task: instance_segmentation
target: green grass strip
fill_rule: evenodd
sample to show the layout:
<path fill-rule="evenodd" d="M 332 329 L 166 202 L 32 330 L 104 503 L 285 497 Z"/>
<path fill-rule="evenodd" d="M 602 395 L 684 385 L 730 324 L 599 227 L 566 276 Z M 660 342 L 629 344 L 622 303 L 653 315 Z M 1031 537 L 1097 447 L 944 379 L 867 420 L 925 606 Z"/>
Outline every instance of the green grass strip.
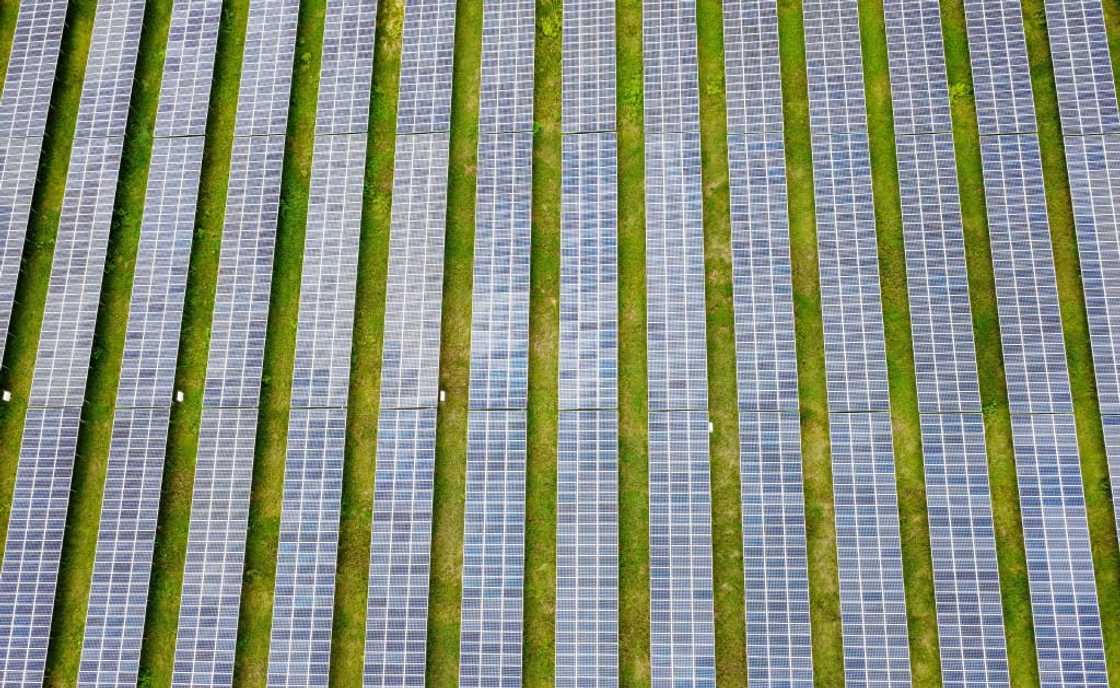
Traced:
<path fill-rule="evenodd" d="M 283 497 L 283 483 L 299 303 L 311 169 L 315 138 L 315 125 L 326 0 L 304 0 L 300 3 L 280 194 L 280 201 L 263 366 L 260 402 L 247 527 L 246 547 L 233 677 L 233 687 L 265 686 L 267 677 L 277 550 Z"/>
<path fill-rule="evenodd" d="M 359 255 L 347 428 L 347 444 L 343 475 L 339 543 L 331 653 L 330 686 L 337 688 L 361 685 L 363 668 L 377 423 L 380 395 L 380 375 L 395 146 L 395 127 L 403 17 L 403 0 L 379 0 L 369 135 L 367 141 L 366 170 Z"/>
<path fill-rule="evenodd" d="M 1015 686 L 1036 686 L 1039 682 L 1020 508 L 992 260 L 983 187 L 982 167 L 963 0 L 941 0 L 941 12 L 953 125 L 958 178 L 980 389 L 984 419 L 998 563 L 1011 683 Z"/>
<path fill-rule="evenodd" d="M 1102 0 L 1107 35 L 1112 65 L 1114 82 L 1119 93 L 1120 91 L 1120 0 Z"/>
<path fill-rule="evenodd" d="M 160 92 L 164 55 L 171 8 L 171 2 L 151 2 L 146 6 L 115 199 L 103 280 L 76 453 L 46 665 L 45 686 L 72 685 L 76 682 L 101 512 L 101 506 L 127 323 L 130 311 L 132 282 L 144 208 L 153 131 Z"/>
<path fill-rule="evenodd" d="M 11 2 L 0 5 L 0 94 L 2 94 L 5 80 L 2 76 L 6 74 L 6 70 L 10 60 L 10 53 L 12 48 L 18 13 L 19 3 Z"/>
<path fill-rule="evenodd" d="M 619 685 L 633 688 L 650 685 L 650 613 L 647 398 L 644 177 L 642 29 L 642 0 L 619 0 L 616 11 L 618 158 L 619 400 Z"/>
<path fill-rule="evenodd" d="M 198 434 L 209 347 L 209 341 L 219 259 L 245 33 L 248 14 L 248 0 L 225 0 L 220 24 L 195 225 L 177 364 L 176 389 L 184 393 L 184 400 L 172 409 L 145 626 L 145 635 L 141 650 L 139 683 L 142 688 L 170 686 L 190 514 Z"/>
<path fill-rule="evenodd" d="M 892 422 L 912 678 L 915 684 L 926 686 L 940 685 L 941 677 L 930 540 L 926 505 L 925 480 L 908 298 L 905 258 L 885 24 L 882 0 L 860 0 L 859 11 L 879 260 Z"/>
<path fill-rule="evenodd" d="M 427 679 L 430 685 L 455 685 L 458 680 L 459 641 L 467 431 L 473 272 L 474 225 L 482 16 L 482 3 L 460 0 L 457 9 L 448 186 L 448 196 L 440 364 L 440 389 L 446 391 L 446 402 L 439 406 L 437 429 L 428 628 Z"/>
<path fill-rule="evenodd" d="M 813 664 L 816 686 L 838 686 L 843 684 L 843 653 L 839 604 L 839 590 L 826 380 L 823 350 L 823 324 L 821 310 L 811 144 L 809 123 L 803 12 L 800 0 L 778 0 L 778 6 L 791 250 L 792 278 L 796 335 L 806 517 Z"/>
<path fill-rule="evenodd" d="M 556 524 L 559 314 L 561 145 L 562 2 L 538 0 L 536 23 L 532 230 L 529 367 L 525 547 L 523 678 L 526 686 L 551 686 L 554 681 L 555 662 Z"/>
<path fill-rule="evenodd" d="M 739 462 L 737 382 L 733 302 L 729 182 L 722 6 L 718 0 L 699 0 L 697 7 L 702 169 L 703 177 L 709 414 L 714 430 L 709 439 L 710 447 L 716 659 L 716 673 L 721 683 L 744 686 L 747 682 L 740 467 Z"/>
<path fill-rule="evenodd" d="M 65 187 L 78 109 L 91 37 L 95 8 L 95 0 L 74 0 L 68 7 L 44 138 L 23 252 L 20 276 L 14 298 L 3 369 L 0 373 L 0 389 L 12 391 L 12 401 L 0 404 L 0 462 L 0 547 L 4 546 L 20 449 L 20 440 L 33 375 L 39 337 L 53 260 L 54 247 Z"/>
<path fill-rule="evenodd" d="M 1091 354 L 1089 331 L 1081 280 L 1074 223 L 1048 38 L 1043 0 L 1023 0 L 1023 9 L 1034 94 L 1053 249 L 1080 453 L 1088 519 L 1109 675 L 1120 676 L 1120 558 L 1104 443 Z"/>

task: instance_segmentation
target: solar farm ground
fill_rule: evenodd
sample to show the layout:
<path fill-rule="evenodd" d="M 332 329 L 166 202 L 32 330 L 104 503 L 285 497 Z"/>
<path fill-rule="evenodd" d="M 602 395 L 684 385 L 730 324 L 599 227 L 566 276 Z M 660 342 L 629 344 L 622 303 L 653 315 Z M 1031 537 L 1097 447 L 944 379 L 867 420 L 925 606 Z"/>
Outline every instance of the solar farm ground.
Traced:
<path fill-rule="evenodd" d="M 163 55 L 171 2 L 151 0 L 147 9 L 80 435 L 47 665 L 47 685 L 73 685 L 77 675 Z M 233 683 L 240 686 L 264 686 L 267 664 L 302 256 L 325 1 L 303 0 L 299 21 Z M 453 685 L 458 666 L 482 3 L 460 0 L 456 36 L 439 386 L 448 399 L 439 407 L 427 668 L 429 685 Z M 526 685 L 551 685 L 553 676 L 559 282 L 561 2 L 537 2 L 523 679 Z M 331 685 L 359 685 L 362 669 L 382 326 L 403 0 L 380 0 L 357 295 L 332 656 Z M 142 658 L 141 685 L 166 687 L 170 682 L 243 39 L 249 8 L 246 0 L 225 0 L 175 386 L 185 399 L 173 409 Z M 641 1 L 618 0 L 620 681 L 627 686 L 648 685 L 650 679 Z M 698 0 L 717 665 L 721 686 L 746 683 L 744 613 L 725 102 L 720 0 Z M 817 686 L 842 684 L 842 654 L 802 7 L 794 0 L 779 0 L 787 174 L 807 524 L 814 663 Z M 881 0 L 859 0 L 913 678 L 916 686 L 941 681 L 884 23 Z M 1011 434 L 962 0 L 942 0 L 945 43 L 1007 638 L 1013 685 L 1038 684 Z M 1023 0 L 1070 377 L 1110 675 L 1120 676 L 1120 563 L 1042 0 Z M 0 521 L 6 525 L 95 2 L 71 0 L 0 388 L 12 390 L 14 401 L 0 406 Z M 1120 3 L 1105 1 L 1114 67 L 1120 67 Z M 7 55 L 16 16 L 16 3 L 0 3 L 0 55 Z"/>

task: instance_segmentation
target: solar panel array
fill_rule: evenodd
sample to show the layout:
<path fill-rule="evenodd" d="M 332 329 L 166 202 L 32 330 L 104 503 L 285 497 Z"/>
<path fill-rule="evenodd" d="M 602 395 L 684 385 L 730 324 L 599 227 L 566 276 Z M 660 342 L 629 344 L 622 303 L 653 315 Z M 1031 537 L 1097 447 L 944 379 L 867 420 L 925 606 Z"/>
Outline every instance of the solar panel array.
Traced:
<path fill-rule="evenodd" d="M 144 8 L 143 0 L 108 0 L 97 7 L 77 119 L 77 126 L 55 243 L 55 249 L 36 362 L 16 474 L 0 582 L 0 683 L 7 685 L 38 685 L 42 683 L 80 416 L 97 312 L 118 172 Z M 32 110 L 48 96 L 34 96 Z M 53 31 L 49 20 L 41 27 Z M 43 94 L 50 87 L 42 83 Z"/>
<path fill-rule="evenodd" d="M 972 321 L 939 3 L 935 0 L 887 0 L 885 10 L 909 300 L 914 351 L 943 683 L 947 686 L 1006 686 L 1009 676 L 986 449 Z"/>
<path fill-rule="evenodd" d="M 369 688 L 393 685 L 423 685 L 425 681 L 428 597 L 444 257 L 452 70 L 456 0 L 420 0 L 406 4 L 403 30 L 384 327 L 365 642 L 364 685 Z"/>
<path fill-rule="evenodd" d="M 178 345 L 203 154 L 205 126 L 221 10 L 221 0 L 196 0 L 177 3 L 173 7 L 141 229 L 108 464 L 79 675 L 79 681 L 100 685 L 133 685 L 137 677 L 156 527 Z"/>
<path fill-rule="evenodd" d="M 882 309 L 858 13 L 856 5 L 838 0 L 811 0 L 805 3 L 805 30 L 817 228 L 837 540 L 845 679 L 849 684 L 910 685 L 910 673 L 904 588 Z"/>
<path fill-rule="evenodd" d="M 730 179 L 732 262 L 738 389 L 739 437 L 745 588 L 748 681 L 763 685 L 812 686 L 813 678 L 809 616 L 808 574 L 797 382 L 778 33 L 777 6 L 773 0 L 737 0 L 723 3 Z"/>
<path fill-rule="evenodd" d="M 1099 0 L 1072 0 L 1071 2 L 1046 2 L 1047 26 L 1053 60 L 1082 279 L 1088 317 L 1099 405 L 1106 428 L 1106 440 L 1111 438 L 1107 428 L 1120 419 L 1120 360 L 1117 343 L 1120 338 L 1120 234 L 1120 117 L 1102 4 Z M 1113 486 L 1120 486 L 1120 444 L 1105 441 Z M 1113 487 L 1113 500 L 1120 506 L 1120 487 Z"/>
<path fill-rule="evenodd" d="M 299 4 L 296 0 L 254 0 L 250 4 L 228 188 L 205 387 L 172 681 L 174 686 L 228 685 L 232 678 L 263 358 L 269 303 L 289 95 Z"/>
<path fill-rule="evenodd" d="M 535 7 L 533 0 L 496 0 L 483 4 L 482 71 L 480 90 L 480 136 L 478 141 L 468 432 L 459 685 L 463 686 L 519 686 L 521 681 L 527 389 L 530 243 L 531 237 Z"/>
<path fill-rule="evenodd" d="M 317 138 L 313 157 L 296 337 L 295 358 L 273 606 L 268 682 L 272 686 L 324 686 L 328 683 L 350 365 L 364 181 L 365 162 L 377 0 L 346 0 L 327 4 L 319 101 L 316 119 Z"/>
<path fill-rule="evenodd" d="M 557 472 L 556 685 L 563 688 L 618 686 L 618 302 L 618 222 L 615 47 L 615 5 L 613 0 L 568 0 L 564 3 L 563 52 L 559 397 Z"/>
<path fill-rule="evenodd" d="M 693 1 L 649 0 L 643 1 L 643 42 L 647 308 L 651 614 L 651 677 L 653 686 L 715 685 L 712 559 L 707 392 L 706 326 L 701 164 L 700 159 L 696 9 Z"/>
<path fill-rule="evenodd" d="M 1032 609 L 1041 685 L 1107 686 L 1101 626 L 1070 392 L 1039 147 L 1021 7 L 1012 0 L 965 0 L 969 42 L 977 86 L 977 111 L 981 124 L 981 151 L 1001 334 L 1007 378 Z M 1061 71 L 1069 68 L 1069 54 L 1054 58 L 1059 81 L 1069 86 Z M 1071 95 L 1059 93 L 1068 134 Z M 1056 15 L 1058 36 L 1076 31 Z M 1095 119 L 1096 115 L 1081 120 L 1080 126 Z M 1083 74 L 1087 83 L 1095 79 Z"/>
<path fill-rule="evenodd" d="M 7 70 L 0 97 L 0 361 L 3 357 L 28 221 L 41 144 L 47 117 L 67 5 L 66 0 L 45 0 L 33 3 L 22 3 L 18 11 Z"/>

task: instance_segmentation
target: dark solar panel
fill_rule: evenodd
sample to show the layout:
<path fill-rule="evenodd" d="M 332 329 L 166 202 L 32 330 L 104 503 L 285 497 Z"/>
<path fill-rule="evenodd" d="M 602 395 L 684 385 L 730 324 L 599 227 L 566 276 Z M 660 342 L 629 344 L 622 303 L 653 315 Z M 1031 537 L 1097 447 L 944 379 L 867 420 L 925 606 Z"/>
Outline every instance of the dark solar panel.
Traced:
<path fill-rule="evenodd" d="M 1120 133 L 1120 113 L 1109 50 L 1107 29 L 1101 0 L 1047 0 L 1045 4 L 1047 33 L 1049 40 L 1062 127 L 1065 135 Z"/>
<path fill-rule="evenodd" d="M 236 130 L 236 136 L 263 135 L 283 135 L 287 127 L 287 118 L 299 7 L 299 0 L 259 0 L 250 3 L 240 80 Z"/>
<path fill-rule="evenodd" d="M 415 134 L 448 131 L 450 126 L 451 87 L 454 47 L 456 0 L 412 0 L 405 8 L 401 54 L 400 80 L 397 110 L 397 134 Z"/>
<path fill-rule="evenodd" d="M 165 54 L 160 97 L 155 128 L 155 137 L 180 136 L 201 136 L 205 134 L 222 4 L 221 0 L 183 0 L 172 4 L 172 14 Z"/>
<path fill-rule="evenodd" d="M 643 0 L 643 39 L 644 119 L 647 133 L 684 132 L 699 132 L 698 74 L 695 1 L 691 0 Z"/>
<path fill-rule="evenodd" d="M 867 131 L 858 7 L 847 0 L 810 0 L 804 3 L 804 21 L 810 124 L 815 137 L 834 133 L 850 134 Z M 814 152 L 814 165 L 817 158 Z"/>
<path fill-rule="evenodd" d="M 368 126 L 377 6 L 377 0 L 341 0 L 328 4 L 325 22 L 316 119 L 316 130 L 319 135 L 366 132 Z"/>
<path fill-rule="evenodd" d="M 484 2 L 480 90 L 479 131 L 484 134 L 494 134 L 514 132 L 533 132 L 533 101 L 535 30 L 535 0 L 504 0 L 500 2 Z"/>
<path fill-rule="evenodd" d="M 887 0 L 884 5 L 890 72 L 891 91 L 896 138 L 922 133 L 951 133 L 952 127 L 939 4 L 936 0 Z"/>
<path fill-rule="evenodd" d="M 37 138 L 43 135 L 54 81 L 67 5 L 67 0 L 37 0 L 33 2 L 20 3 L 11 45 L 6 73 L 0 98 L 0 138 Z"/>
<path fill-rule="evenodd" d="M 735 0 L 723 2 L 724 53 L 728 119 L 728 133 L 732 135 L 783 131 L 783 109 L 779 55 L 778 17 L 773 0 Z"/>
<path fill-rule="evenodd" d="M 615 129 L 615 103 L 616 95 L 615 72 L 616 53 L 615 44 L 615 0 L 569 0 L 563 3 L 562 57 L 563 67 L 562 127 L 564 133 L 583 133 L 611 131 Z"/>
<path fill-rule="evenodd" d="M 981 135 L 1033 132 L 1036 128 L 1033 96 L 1030 78 L 1030 67 L 1024 32 L 1022 10 L 1019 0 L 964 0 L 965 5 L 978 124 Z"/>

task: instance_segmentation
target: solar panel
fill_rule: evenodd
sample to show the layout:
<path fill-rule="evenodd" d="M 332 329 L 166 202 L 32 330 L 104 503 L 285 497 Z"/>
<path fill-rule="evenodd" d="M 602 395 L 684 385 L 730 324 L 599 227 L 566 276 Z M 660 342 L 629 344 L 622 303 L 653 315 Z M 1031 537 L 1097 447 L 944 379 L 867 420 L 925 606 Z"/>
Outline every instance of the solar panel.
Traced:
<path fill-rule="evenodd" d="M 394 166 L 393 199 L 390 229 L 381 379 L 381 408 L 412 408 L 435 406 L 437 396 L 444 257 L 444 240 L 446 213 L 448 133 L 398 136 Z"/>
<path fill-rule="evenodd" d="M 204 142 L 201 137 L 156 138 L 153 143 L 143 222 L 141 228 L 117 399 L 117 407 L 129 408 L 170 404 L 172 397 L 183 305 L 193 234 Z"/>
<path fill-rule="evenodd" d="M 0 224 L 0 361 L 2 361 L 22 256 L 23 245 L 29 218 L 42 137 L 0 139 Z"/>
<path fill-rule="evenodd" d="M 222 4 L 221 0 L 192 0 L 173 3 L 165 55 L 160 96 L 154 133 L 157 138 L 172 136 L 201 136 L 205 134 Z"/>
<path fill-rule="evenodd" d="M 0 683 L 6 686 L 42 686 L 69 494 L 81 410 L 79 405 L 59 408 L 30 408 L 27 412 L 9 514 L 4 556 L 0 576 Z"/>
<path fill-rule="evenodd" d="M 886 413 L 829 413 L 839 572 L 841 618 L 843 635 L 845 682 L 850 685 L 910 686 L 910 674 L 906 612 L 890 415 Z"/>
<path fill-rule="evenodd" d="M 1114 415 L 1102 415 L 1104 442 L 1109 469 L 1110 485 L 1120 485 L 1120 416 Z M 1117 528 L 1120 532 L 1120 510 L 1116 510 Z"/>
<path fill-rule="evenodd" d="M 648 324 L 649 406 L 651 412 L 671 410 L 700 410 L 707 408 L 706 324 L 703 240 L 703 211 L 699 133 L 655 133 L 647 132 L 645 136 L 647 313 Z"/>
<path fill-rule="evenodd" d="M 1033 95 L 1030 78 L 1030 68 L 1024 33 L 1022 11 L 1019 0 L 964 0 L 979 131 L 981 135 L 1022 133 L 1036 131 Z"/>
<path fill-rule="evenodd" d="M 124 137 L 126 127 L 145 5 L 145 0 L 112 0 L 98 5 L 95 15 L 75 130 L 81 138 Z"/>
<path fill-rule="evenodd" d="M 739 408 L 745 411 L 798 411 L 797 370 L 794 323 L 783 134 L 778 132 L 727 136 L 730 172 L 731 238 Z"/>
<path fill-rule="evenodd" d="M 557 463 L 556 685 L 560 688 L 616 686 L 618 681 L 618 426 L 617 410 L 560 411 Z"/>
<path fill-rule="evenodd" d="M 454 47 L 456 0 L 414 0 L 406 5 L 402 41 L 400 76 L 397 110 L 397 134 L 415 134 L 450 131 L 451 89 Z"/>
<path fill-rule="evenodd" d="M 884 5 L 894 123 L 896 137 L 924 133 L 952 133 L 952 126 L 939 3 L 935 0 L 887 0 Z"/>
<path fill-rule="evenodd" d="M 250 4 L 244 47 L 235 135 L 239 137 L 254 135 L 283 135 L 286 129 L 299 6 L 299 0 L 257 0 Z"/>
<path fill-rule="evenodd" d="M 162 480 L 170 411 L 169 404 L 158 407 L 133 409 L 118 407 L 114 419 L 96 550 L 78 679 L 81 685 L 135 685 L 137 680 Z"/>
<path fill-rule="evenodd" d="M 56 69 L 67 6 L 67 0 L 38 0 L 33 3 L 20 3 L 12 40 L 7 69 L 0 98 L 0 138 L 40 138 L 44 132 Z"/>
<path fill-rule="evenodd" d="M 581 0 L 563 3 L 562 58 L 563 66 L 562 133 L 586 133 L 615 130 L 615 105 L 616 91 L 615 4 L 614 0 Z"/>
<path fill-rule="evenodd" d="M 840 412 L 887 411 L 890 407 L 880 291 L 876 230 L 867 132 L 855 132 L 850 134 L 814 134 L 812 138 L 816 211 L 829 409 Z"/>
<path fill-rule="evenodd" d="M 435 457 L 436 411 L 434 407 L 419 409 L 383 409 L 379 413 L 373 508 L 371 552 L 366 625 L 364 685 L 370 688 L 390 685 L 416 686 L 425 684 L 428 597 L 431 545 L 433 476 Z"/>
<path fill-rule="evenodd" d="M 259 397 L 272 274 L 273 253 L 277 223 L 284 145 L 284 136 L 235 137 L 233 149 L 214 308 L 204 404 L 208 406 L 251 407 L 256 405 Z"/>
<path fill-rule="evenodd" d="M 708 449 L 708 419 L 706 411 L 671 411 L 649 415 L 649 462 L 652 685 L 660 687 L 682 685 L 715 687 L 709 454 Z"/>
<path fill-rule="evenodd" d="M 808 0 L 804 5 L 805 44 L 807 65 L 810 125 L 815 137 L 831 133 L 852 133 L 867 130 L 858 9 L 856 5 L 844 0 Z M 814 150 L 814 165 L 817 169 L 817 156 Z"/>
<path fill-rule="evenodd" d="M 318 134 L 338 134 L 364 132 L 368 129 L 370 94 L 374 54 L 375 24 L 378 0 L 341 0 L 328 4 L 324 30 L 316 128 Z"/>
<path fill-rule="evenodd" d="M 922 414 L 921 427 L 936 600 L 943 684 L 947 686 L 1007 686 L 1009 677 L 987 463 L 983 419 L 979 413 L 961 414 Z"/>
<path fill-rule="evenodd" d="M 649 147 L 649 133 L 680 132 L 699 132 L 698 74 L 695 0 L 643 0 L 643 94 L 645 125 Z"/>
<path fill-rule="evenodd" d="M 505 0 L 501 2 L 483 2 L 483 13 L 479 129 L 482 134 L 491 134 L 515 132 L 533 132 L 533 98 L 535 39 L 535 0 Z"/>
<path fill-rule="evenodd" d="M 1102 4 L 1100 0 L 1048 0 L 1045 4 L 1047 33 L 1050 43 L 1056 90 L 1064 135 L 1120 133 L 1120 109 L 1118 105 Z"/>
<path fill-rule="evenodd" d="M 617 136 L 612 132 L 564 135 L 562 146 L 560 317 L 559 354 L 559 406 L 561 410 L 617 408 L 618 287 L 617 264 Z"/>
<path fill-rule="evenodd" d="M 906 255 L 907 276 L 919 409 L 926 413 L 951 412 L 979 412 L 981 408 L 959 192 L 957 182 L 953 135 L 949 133 L 896 136 L 896 147 Z"/>
<path fill-rule="evenodd" d="M 1071 414 L 1012 414 L 1012 431 L 1022 513 L 1023 531 L 1041 685 L 1108 686 L 1105 659 L 1074 419 Z"/>
<path fill-rule="evenodd" d="M 1071 413 L 1072 408 L 1045 195 L 1037 135 L 982 137 L 981 144 L 985 192 L 1004 360 L 1011 413 Z"/>
<path fill-rule="evenodd" d="M 203 405 L 189 529 L 182 587 L 172 684 L 176 686 L 229 686 L 232 678 L 245 550 L 246 534 L 258 412 L 257 408 L 224 408 Z"/>
<path fill-rule="evenodd" d="M 526 407 L 528 357 L 529 279 L 532 191 L 532 134 L 480 135 L 478 149 L 470 382 L 470 409 L 516 409 Z"/>
<path fill-rule="evenodd" d="M 340 135 L 320 135 L 316 141 L 312 169 L 295 353 L 292 407 L 346 407 L 349 388 L 350 362 L 365 165 L 366 137 L 363 133 Z"/>
<path fill-rule="evenodd" d="M 774 3 L 770 0 L 737 0 L 723 3 L 724 51 L 728 134 L 733 135 L 769 132 L 781 132 L 783 128 L 783 108 L 779 54 L 778 19 Z"/>
<path fill-rule="evenodd" d="M 81 406 L 83 399 L 104 267 L 123 141 L 118 137 L 75 140 L 71 155 L 70 165 L 55 243 L 52 268 L 45 306 L 29 403 L 33 406 Z"/>
<path fill-rule="evenodd" d="M 797 412 L 758 413 L 741 408 L 739 419 L 740 458 L 746 613 L 748 681 L 756 685 L 809 686 L 813 684 L 805 521 L 805 503 L 802 485 L 801 436 Z"/>
<path fill-rule="evenodd" d="M 278 543 L 268 675 L 269 686 L 307 686 L 328 684 L 343 466 L 345 449 L 347 409 L 343 408 L 310 409 L 293 407 L 290 414 L 285 467 L 283 499 Z"/>

